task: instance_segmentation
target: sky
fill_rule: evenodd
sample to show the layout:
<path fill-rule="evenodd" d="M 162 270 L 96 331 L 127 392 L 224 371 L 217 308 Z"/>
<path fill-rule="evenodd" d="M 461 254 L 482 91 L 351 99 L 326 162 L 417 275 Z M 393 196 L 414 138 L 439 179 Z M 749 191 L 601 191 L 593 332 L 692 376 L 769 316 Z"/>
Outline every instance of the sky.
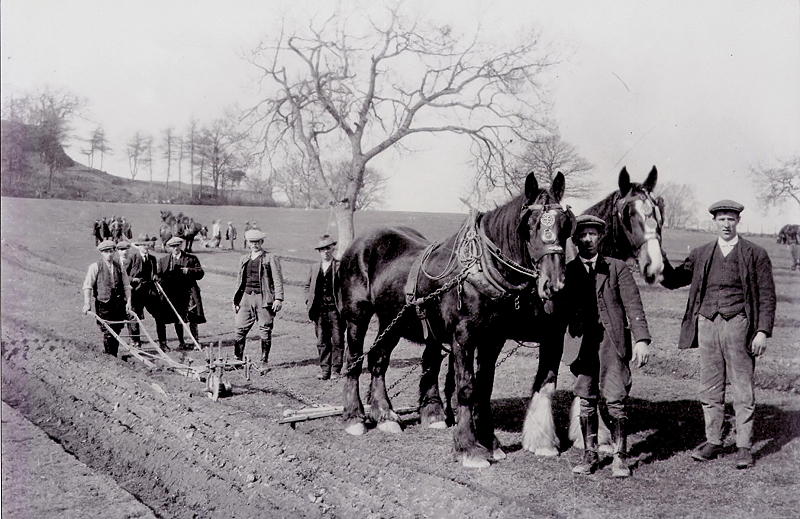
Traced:
<path fill-rule="evenodd" d="M 779 158 L 800 154 L 800 0 L 690 2 L 477 0 L 437 1 L 408 0 L 403 6 L 424 20 L 446 23 L 468 34 L 478 26 L 488 41 L 499 41 L 533 27 L 560 61 L 545 81 L 562 137 L 594 166 L 593 175 L 602 188 L 595 199 L 569 201 L 578 211 L 614 190 L 620 168 L 625 165 L 634 180 L 642 181 L 653 164 L 659 168 L 659 180 L 691 185 L 696 194 L 698 218 L 710 218 L 705 209 L 716 200 L 730 197 L 746 205 L 741 226 L 751 232 L 774 231 L 788 221 L 800 222 L 800 207 L 793 202 L 765 213 L 757 204 L 749 173 L 751 167 L 774 165 Z M 3 97 L 46 86 L 66 89 L 89 100 L 88 109 L 74 125 L 76 137 L 88 136 L 93 127 L 102 123 L 116 152 L 103 167 L 112 174 L 129 176 L 123 145 L 136 130 L 157 134 L 169 125 L 181 130 L 192 117 L 208 123 L 232 105 L 246 106 L 257 94 L 257 72 L 242 57 L 262 39 L 275 35 L 279 22 L 300 23 L 323 7 L 373 7 L 377 2 L 288 0 L 189 1 L 5 0 L 0 5 L 0 37 Z M 372 165 L 390 177 L 384 209 L 408 211 L 462 212 L 466 209 L 459 198 L 467 194 L 472 174 L 467 141 L 452 136 L 413 141 L 413 153 L 389 152 Z M 80 162 L 80 143 L 74 143 L 69 152 Z"/>

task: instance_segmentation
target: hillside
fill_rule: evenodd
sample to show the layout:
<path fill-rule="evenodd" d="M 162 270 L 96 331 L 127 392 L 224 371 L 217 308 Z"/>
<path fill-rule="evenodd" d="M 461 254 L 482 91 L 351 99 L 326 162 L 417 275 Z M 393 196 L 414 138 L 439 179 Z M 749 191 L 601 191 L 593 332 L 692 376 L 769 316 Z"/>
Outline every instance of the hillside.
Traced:
<path fill-rule="evenodd" d="M 112 175 L 77 162 L 62 149 L 58 161 L 65 166 L 54 174 L 52 188 L 48 191 L 48 169 L 41 159 L 34 127 L 6 120 L 2 122 L 2 167 L 0 171 L 0 191 L 3 196 L 38 198 L 52 198 L 109 202 L 163 203 L 251 205 L 275 205 L 256 192 L 238 189 L 226 192 L 226 197 L 213 198 L 213 188 L 205 185 L 200 198 L 200 187 L 195 184 L 193 197 L 190 185 L 171 181 L 168 186 L 162 181 L 133 180 Z M 148 173 L 142 172 L 139 176 L 146 177 Z"/>

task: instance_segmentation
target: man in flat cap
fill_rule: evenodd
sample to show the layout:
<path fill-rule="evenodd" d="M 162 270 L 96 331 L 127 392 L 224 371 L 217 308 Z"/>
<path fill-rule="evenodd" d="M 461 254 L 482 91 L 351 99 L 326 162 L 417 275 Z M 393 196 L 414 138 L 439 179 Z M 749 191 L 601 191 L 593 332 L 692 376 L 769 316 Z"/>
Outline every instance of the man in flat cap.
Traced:
<path fill-rule="evenodd" d="M 231 251 L 235 249 L 235 242 L 238 236 L 237 234 L 237 230 L 234 225 L 232 221 L 227 221 L 227 227 L 225 233 L 225 238 L 229 243 Z"/>
<path fill-rule="evenodd" d="M 265 234 L 258 229 L 251 229 L 244 233 L 250 252 L 240 258 L 235 294 L 233 298 L 233 306 L 237 331 L 234 346 L 234 352 L 237 359 L 243 360 L 247 334 L 257 320 L 261 337 L 261 358 L 262 368 L 266 370 L 271 346 L 271 337 L 275 315 L 281 309 L 284 296 L 283 278 L 279 258 L 263 249 Z"/>
<path fill-rule="evenodd" d="M 700 388 L 699 397 L 703 407 L 706 441 L 693 451 L 692 456 L 697 461 L 711 460 L 723 453 L 722 434 L 726 380 L 731 383 L 736 424 L 736 447 L 735 467 L 745 469 L 753 465 L 752 432 L 755 406 L 754 391 L 754 358 L 764 353 L 767 339 L 772 332 L 776 302 L 771 262 L 764 248 L 738 236 L 737 228 L 744 206 L 732 200 L 722 200 L 709 206 L 718 234 L 717 240 L 692 250 L 680 266 L 673 268 L 667 260 L 662 285 L 671 289 L 690 285 L 686 310 L 682 322 L 678 347 L 682 349 L 698 347 L 700 356 Z"/>
<path fill-rule="evenodd" d="M 577 216 L 573 238 L 579 255 L 567 264 L 564 287 L 558 301 L 558 313 L 565 321 L 571 338 L 581 337 L 578 354 L 570 368 L 576 378 L 574 393 L 580 403 L 580 425 L 584 446 L 583 460 L 572 469 L 577 474 L 592 474 L 597 468 L 598 404 L 603 400 L 614 445 L 612 477 L 629 477 L 631 472 L 627 462 L 627 421 L 626 401 L 631 387 L 630 361 L 640 368 L 647 363 L 651 339 L 639 292 L 630 270 L 625 262 L 598 254 L 598 245 L 605 228 L 604 221 L 592 215 Z M 635 343 L 632 349 L 631 334 Z"/>
<path fill-rule="evenodd" d="M 198 340 L 197 324 L 205 321 L 202 309 L 202 302 L 198 302 L 199 296 L 199 288 L 196 282 L 204 277 L 204 271 L 197 257 L 183 251 L 184 240 L 177 236 L 172 238 L 166 243 L 171 253 L 158 259 L 157 264 L 157 277 L 169 300 L 177 312 L 172 311 L 165 301 L 165 307 L 156 321 L 158 340 L 162 349 L 169 351 L 166 341 L 166 324 L 174 322 L 174 327 L 179 343 L 179 349 L 189 349 L 184 340 L 183 328 L 175 313 L 179 315 L 181 320 L 189 325 L 190 332 L 194 338 Z"/>
<path fill-rule="evenodd" d="M 337 242 L 329 235 L 325 234 L 320 239 L 314 248 L 320 253 L 320 261 L 311 265 L 305 286 L 306 306 L 309 319 L 314 322 L 321 370 L 317 378 L 323 380 L 339 378 L 342 366 L 344 337 L 344 327 L 341 316 L 342 308 L 338 260 L 334 259 L 334 249 Z"/>
<path fill-rule="evenodd" d="M 132 310 L 140 319 L 144 318 L 144 308 L 156 319 L 163 310 L 159 303 L 160 299 L 156 290 L 154 282 L 157 271 L 157 259 L 149 250 L 150 240 L 146 234 L 141 234 L 134 242 L 135 247 L 130 249 L 122 264 L 129 277 L 132 291 Z M 132 341 L 137 347 L 141 345 L 140 331 L 138 323 L 132 321 L 128 326 Z M 120 241 L 118 248 L 124 243 Z"/>
<path fill-rule="evenodd" d="M 131 310 L 131 290 L 127 274 L 115 256 L 116 245 L 112 240 L 104 240 L 97 247 L 101 254 L 101 259 L 89 265 L 82 288 L 84 296 L 83 313 L 87 314 L 91 309 L 93 299 L 95 308 L 95 314 L 101 319 L 109 321 L 125 321 Z M 103 335 L 104 352 L 117 357 L 119 342 L 105 326 L 98 321 L 98 325 Z M 121 333 L 124 323 L 109 323 L 110 328 L 117 334 Z"/>

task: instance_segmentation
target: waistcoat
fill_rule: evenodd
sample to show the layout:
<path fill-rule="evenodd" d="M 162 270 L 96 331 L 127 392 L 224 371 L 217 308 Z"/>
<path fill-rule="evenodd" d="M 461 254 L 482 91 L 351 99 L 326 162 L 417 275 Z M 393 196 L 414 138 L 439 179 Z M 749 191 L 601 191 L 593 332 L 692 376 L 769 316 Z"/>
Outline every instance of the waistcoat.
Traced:
<path fill-rule="evenodd" d="M 246 271 L 245 292 L 252 293 L 261 293 L 260 277 L 260 273 L 263 254 L 254 259 L 250 259 L 247 264 Z"/>
<path fill-rule="evenodd" d="M 98 263 L 98 273 L 94 289 L 94 293 L 95 299 L 101 302 L 106 303 L 113 299 L 124 299 L 125 295 L 122 279 L 122 273 L 121 268 L 117 262 L 112 261 L 113 276 L 109 270 L 104 261 L 100 260 Z"/>
<path fill-rule="evenodd" d="M 745 300 L 743 287 L 739 271 L 738 243 L 733 248 L 727 256 L 723 256 L 722 252 L 719 246 L 715 248 L 708 274 L 706 288 L 699 312 L 704 318 L 713 319 L 718 312 L 723 318 L 728 319 L 744 311 Z"/>

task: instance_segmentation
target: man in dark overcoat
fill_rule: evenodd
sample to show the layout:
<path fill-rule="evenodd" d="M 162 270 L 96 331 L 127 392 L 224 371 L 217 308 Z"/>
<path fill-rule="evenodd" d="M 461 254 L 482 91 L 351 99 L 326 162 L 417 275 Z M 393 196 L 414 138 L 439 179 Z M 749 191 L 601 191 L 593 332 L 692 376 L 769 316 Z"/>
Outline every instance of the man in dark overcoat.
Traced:
<path fill-rule="evenodd" d="M 204 277 L 204 271 L 197 257 L 182 250 L 184 240 L 179 237 L 173 237 L 166 243 L 171 253 L 158 259 L 157 264 L 157 278 L 168 298 L 175 310 L 171 310 L 165 300 L 165 308 L 156 320 L 158 340 L 162 349 L 168 351 L 166 340 L 166 324 L 173 323 L 179 342 L 179 349 L 188 349 L 184 339 L 183 328 L 180 322 L 188 323 L 192 335 L 197 339 L 197 324 L 189 315 L 194 290 L 199 298 L 199 288 L 196 282 Z M 198 302 L 194 300 L 194 311 L 198 312 Z M 202 314 L 202 305 L 200 301 L 199 310 Z M 175 314 L 180 316 L 180 321 Z"/>
<path fill-rule="evenodd" d="M 700 387 L 699 396 L 703 409 L 706 441 L 693 451 L 692 456 L 697 461 L 711 460 L 723 453 L 722 435 L 726 381 L 731 384 L 736 425 L 736 447 L 735 467 L 743 469 L 753 466 L 752 433 L 755 406 L 754 385 L 755 358 L 763 354 L 773 329 L 776 300 L 771 262 L 765 249 L 737 235 L 737 228 L 744 205 L 731 200 L 722 200 L 709 206 L 718 235 L 717 240 L 693 249 L 681 265 L 674 268 L 666 261 L 662 285 L 670 289 L 690 285 L 686 309 L 682 322 L 678 348 L 700 348 Z"/>
<path fill-rule="evenodd" d="M 573 472 L 580 474 L 592 474 L 597 468 L 598 403 L 604 401 L 615 450 L 611 468 L 613 477 L 627 477 L 631 474 L 627 462 L 627 421 L 626 401 L 631 387 L 631 360 L 639 367 L 647 363 L 651 338 L 639 292 L 630 270 L 625 262 L 598 254 L 598 243 L 605 229 L 604 221 L 592 215 L 582 215 L 577 218 L 573 236 L 579 255 L 567 264 L 564 288 L 560 297 L 558 312 L 566 321 L 570 338 L 581 337 L 579 352 L 570 369 L 576 377 L 574 393 L 580 402 L 580 424 L 584 442 L 583 461 L 573 468 Z"/>
<path fill-rule="evenodd" d="M 234 352 L 237 359 L 243 360 L 247 335 L 254 323 L 258 321 L 261 340 L 261 358 L 262 368 L 266 369 L 271 348 L 271 336 L 275 317 L 282 307 L 284 292 L 281 264 L 277 256 L 263 249 L 265 235 L 261 230 L 251 229 L 245 233 L 245 239 L 250 249 L 249 253 L 240 258 L 235 291 L 232 304 L 235 315 L 236 333 Z"/>
<path fill-rule="evenodd" d="M 130 249 L 123 260 L 123 266 L 129 276 L 132 293 L 132 310 L 140 319 L 144 319 L 144 312 L 145 308 L 155 319 L 163 310 L 160 305 L 160 299 L 154 284 L 157 271 L 157 261 L 155 256 L 150 253 L 149 246 L 150 242 L 147 236 L 143 234 L 134 242 L 135 246 Z M 141 344 L 139 324 L 135 322 L 130 322 L 128 328 L 133 342 L 138 348 Z M 122 246 L 125 242 L 119 242 L 118 247 Z"/>
<path fill-rule="evenodd" d="M 338 276 L 339 262 L 334 257 L 334 248 L 337 242 L 328 234 L 321 237 L 315 248 L 320 253 L 320 261 L 311 264 L 305 287 L 307 313 L 310 320 L 314 322 L 321 370 L 317 378 L 323 380 L 339 378 L 342 365 L 345 328 L 341 316 L 342 307 L 340 281 Z"/>
<path fill-rule="evenodd" d="M 125 271 L 119 261 L 115 256 L 116 246 L 112 240 L 104 240 L 97 247 L 101 255 L 101 259 L 89 265 L 82 287 L 84 298 L 83 313 L 87 314 L 91 310 L 93 301 L 97 317 L 109 321 L 108 326 L 118 335 L 124 326 L 120 321 L 125 321 L 131 310 L 131 297 L 129 280 Z M 119 342 L 109 330 L 98 321 L 98 326 L 103 334 L 104 352 L 117 357 Z"/>

